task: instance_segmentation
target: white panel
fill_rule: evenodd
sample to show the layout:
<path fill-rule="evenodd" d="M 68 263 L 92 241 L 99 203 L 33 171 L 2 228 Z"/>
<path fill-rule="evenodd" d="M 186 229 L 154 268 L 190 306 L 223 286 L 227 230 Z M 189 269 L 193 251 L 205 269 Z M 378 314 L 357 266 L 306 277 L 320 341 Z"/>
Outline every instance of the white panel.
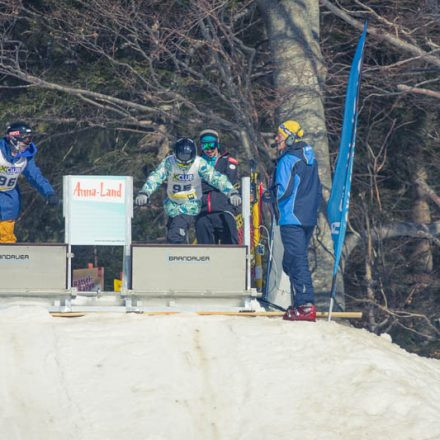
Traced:
<path fill-rule="evenodd" d="M 72 245 L 129 245 L 131 236 L 130 223 L 132 215 L 132 177 L 120 176 L 64 176 L 64 214 L 66 218 L 66 242 Z"/>
<path fill-rule="evenodd" d="M 14 244 L 16 245 L 2 244 L 0 247 L 0 294 L 16 289 L 32 290 L 45 289 L 50 290 L 57 289 L 62 290 L 66 289 L 66 245 L 62 244 L 58 245 Z"/>
<path fill-rule="evenodd" d="M 145 246 L 133 245 L 132 254 L 132 290 L 137 291 L 152 291 L 203 292 L 209 291 L 224 292 L 243 292 L 246 288 L 246 246 L 214 246 L 210 247 L 202 246 Z"/>

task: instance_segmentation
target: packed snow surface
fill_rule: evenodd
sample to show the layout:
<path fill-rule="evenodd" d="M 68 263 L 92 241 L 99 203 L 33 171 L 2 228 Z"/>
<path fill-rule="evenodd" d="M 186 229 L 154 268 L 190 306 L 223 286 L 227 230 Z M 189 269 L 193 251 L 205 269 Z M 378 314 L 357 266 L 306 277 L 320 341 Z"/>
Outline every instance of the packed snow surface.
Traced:
<path fill-rule="evenodd" d="M 294 323 L 275 318 L 265 318 L 183 315 L 165 316 L 99 314 L 67 319 L 51 317 L 43 307 L 13 307 L 0 310 L 0 438 L 6 440 L 126 439 L 231 440 L 300 439 L 349 440 L 412 439 L 417 440 L 440 439 L 440 361 L 410 354 L 391 343 L 390 339 L 332 322 Z"/>

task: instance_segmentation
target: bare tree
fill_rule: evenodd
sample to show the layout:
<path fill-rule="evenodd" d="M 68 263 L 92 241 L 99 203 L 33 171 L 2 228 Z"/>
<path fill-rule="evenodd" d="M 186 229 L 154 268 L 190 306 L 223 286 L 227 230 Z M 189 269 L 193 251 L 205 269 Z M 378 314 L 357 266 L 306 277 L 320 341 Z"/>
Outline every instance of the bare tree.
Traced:
<path fill-rule="evenodd" d="M 374 332 L 392 331 L 396 333 L 413 332 L 424 344 L 438 337 L 435 324 L 439 312 L 435 306 L 435 294 L 439 288 L 439 273 L 434 263 L 439 257 L 438 222 L 440 218 L 437 208 L 439 168 L 438 156 L 440 141 L 438 128 L 431 122 L 439 117 L 436 102 L 439 84 L 438 69 L 440 57 L 439 21 L 440 11 L 434 2 L 400 2 L 346 1 L 332 2 L 321 0 L 324 35 L 334 37 L 322 39 L 321 46 L 328 68 L 326 86 L 326 118 L 332 159 L 338 145 L 341 119 L 337 112 L 342 104 L 344 76 L 350 67 L 343 42 L 353 41 L 367 17 L 369 23 L 361 93 L 359 120 L 350 214 L 350 231 L 346 241 L 346 253 L 344 278 L 349 306 L 362 306 L 366 312 L 364 325 Z"/>
<path fill-rule="evenodd" d="M 266 22 L 274 67 L 274 84 L 277 92 L 278 106 L 277 111 L 279 123 L 287 119 L 299 120 L 305 131 L 305 138 L 316 149 L 325 200 L 329 197 L 331 185 L 331 175 L 324 107 L 324 91 L 326 71 L 320 47 L 320 19 L 318 2 L 314 0 L 300 2 L 284 1 L 275 2 L 263 0 L 258 0 Z M 327 298 L 331 288 L 332 252 L 332 245 L 330 232 L 325 216 L 320 215 L 318 233 L 315 249 L 316 267 L 313 274 L 314 285 L 318 295 L 324 293 Z M 343 293 L 343 286 L 340 282 L 338 292 Z"/>
<path fill-rule="evenodd" d="M 268 102 L 255 101 L 259 94 L 253 78 L 260 73 L 255 64 L 255 48 L 247 45 L 240 27 L 252 27 L 254 22 L 252 2 L 248 1 L 229 7 L 220 1 L 199 0 L 191 5 L 180 5 L 172 1 L 145 0 L 138 2 L 126 2 L 97 0 L 72 2 L 62 1 L 52 2 L 50 9 L 27 6 L 22 1 L 1 2 L 10 8 L 3 16 L 3 34 L 1 40 L 0 72 L 8 77 L 19 79 L 21 83 L 71 95 L 96 108 L 97 114 L 83 122 L 144 131 L 148 139 L 156 141 L 160 125 L 174 126 L 177 131 L 209 124 L 233 133 L 238 140 L 245 135 L 250 141 L 246 153 L 249 158 L 268 158 L 263 138 L 259 134 L 259 109 Z M 32 20 L 39 22 L 49 36 L 52 50 L 47 55 L 50 61 L 57 49 L 71 54 L 68 68 L 78 72 L 87 54 L 94 65 L 93 76 L 77 77 L 74 84 L 65 83 L 69 75 L 62 75 L 60 79 L 53 76 L 53 71 L 43 66 L 36 72 L 29 68 L 29 61 L 37 54 L 10 35 L 17 23 L 28 23 Z M 102 69 L 103 75 L 112 75 L 112 82 L 108 85 L 95 80 Z"/>
<path fill-rule="evenodd" d="M 368 318 L 364 324 L 376 332 L 412 327 L 416 334 L 434 336 L 435 306 L 425 314 L 419 308 L 433 303 L 423 299 L 438 288 L 438 244 L 440 157 L 440 132 L 437 126 L 440 55 L 440 10 L 436 1 L 317 0 L 246 0 L 239 2 L 223 0 L 196 0 L 188 3 L 169 0 L 120 1 L 116 0 L 48 0 L 43 4 L 18 0 L 0 0 L 0 69 L 4 119 L 20 111 L 16 96 L 32 104 L 27 111 L 34 121 L 59 127 L 50 140 L 66 139 L 73 132 L 82 133 L 91 127 L 117 132 L 116 138 L 130 132 L 137 137 L 136 154 L 129 154 L 123 149 L 107 152 L 109 161 L 123 168 L 131 160 L 141 166 L 144 157 L 164 156 L 175 135 L 192 135 L 208 125 L 220 130 L 226 141 L 240 145 L 240 158 L 258 160 L 263 176 L 271 173 L 273 154 L 266 143 L 276 125 L 285 118 L 299 119 L 304 127 L 307 139 L 317 151 L 326 197 L 331 187 L 331 169 L 338 150 L 346 85 L 354 49 L 366 17 L 369 23 L 360 102 L 349 233 L 347 238 L 344 279 L 352 304 L 365 304 Z M 332 246 L 327 224 L 321 217 L 316 243 L 317 268 L 314 280 L 318 291 L 329 291 Z M 78 146 L 67 142 L 59 163 L 67 164 Z M 86 170 L 96 171 L 105 161 L 94 161 Z M 424 255 L 424 269 L 415 269 Z M 31 96 L 45 90 L 44 98 Z"/>

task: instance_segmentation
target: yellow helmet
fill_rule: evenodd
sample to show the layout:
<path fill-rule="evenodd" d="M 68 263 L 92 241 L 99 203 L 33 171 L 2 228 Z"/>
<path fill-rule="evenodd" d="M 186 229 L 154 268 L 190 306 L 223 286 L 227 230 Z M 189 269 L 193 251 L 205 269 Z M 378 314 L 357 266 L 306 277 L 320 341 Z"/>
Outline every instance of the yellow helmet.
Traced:
<path fill-rule="evenodd" d="M 281 133 L 287 144 L 290 145 L 302 138 L 304 134 L 303 130 L 298 122 L 294 120 L 289 120 L 282 123 L 278 128 L 278 133 Z"/>

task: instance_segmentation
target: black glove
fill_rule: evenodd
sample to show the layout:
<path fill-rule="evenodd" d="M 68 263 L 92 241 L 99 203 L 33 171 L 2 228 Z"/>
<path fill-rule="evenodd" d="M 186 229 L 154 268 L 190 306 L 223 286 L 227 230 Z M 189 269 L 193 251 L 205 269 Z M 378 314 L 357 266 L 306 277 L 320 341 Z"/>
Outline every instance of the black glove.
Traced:
<path fill-rule="evenodd" d="M 269 190 L 265 190 L 262 195 L 262 199 L 263 203 L 272 203 L 273 200 L 271 191 Z"/>
<path fill-rule="evenodd" d="M 49 205 L 53 206 L 57 206 L 59 203 L 59 199 L 57 195 L 56 194 L 52 194 L 48 196 L 47 201 Z"/>
<path fill-rule="evenodd" d="M 143 193 L 140 193 L 136 196 L 135 201 L 135 205 L 138 206 L 142 206 L 147 204 L 149 200 L 149 198 L 147 194 Z"/>

